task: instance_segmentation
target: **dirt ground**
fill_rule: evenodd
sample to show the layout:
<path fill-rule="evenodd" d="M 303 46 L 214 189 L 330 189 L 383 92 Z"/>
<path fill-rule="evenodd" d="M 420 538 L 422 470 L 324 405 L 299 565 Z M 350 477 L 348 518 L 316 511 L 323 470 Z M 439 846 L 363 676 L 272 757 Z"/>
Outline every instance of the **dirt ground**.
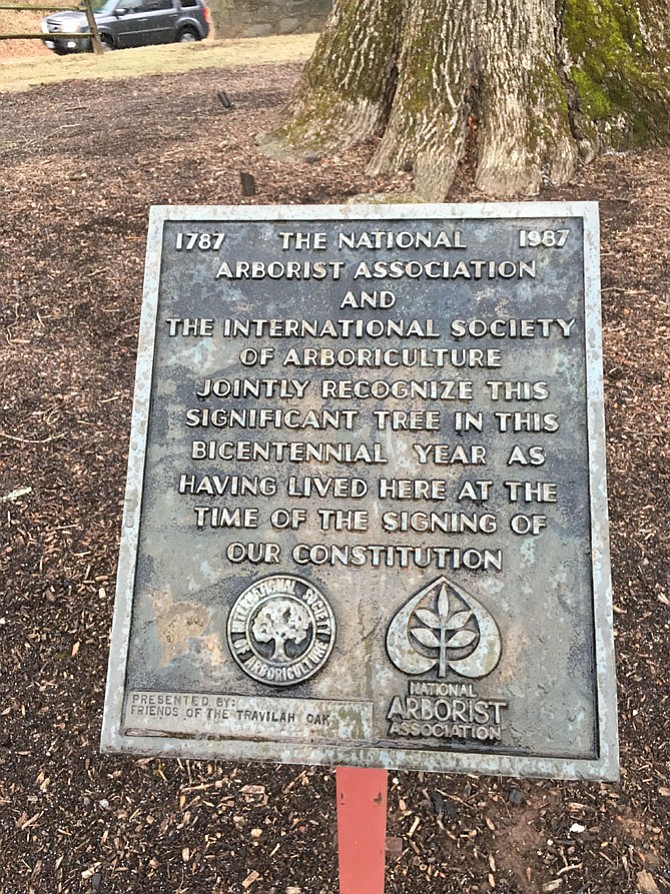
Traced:
<path fill-rule="evenodd" d="M 0 34 L 32 34 L 41 32 L 41 21 L 43 16 L 50 14 L 46 11 L 33 12 L 29 10 L 14 10 L 0 9 Z M 40 40 L 31 39 L 29 40 L 0 40 L 0 61 L 23 58 L 27 56 L 33 58 L 47 56 L 51 53 Z M 27 2 L 21 5 L 32 5 L 32 0 L 30 4 Z"/>
<path fill-rule="evenodd" d="M 410 176 L 371 180 L 362 171 L 370 147 L 296 166 L 265 159 L 255 149 L 254 134 L 266 128 L 288 94 L 298 68 L 288 65 L 212 70 L 111 82 L 70 82 L 0 96 L 1 401 L 0 406 L 0 888 L 3 894 L 81 892 L 112 894 L 336 894 L 334 774 L 327 769 L 102 757 L 98 748 L 127 453 L 148 207 L 166 203 L 331 203 L 363 193 L 404 191 Z M 670 213 L 670 152 L 603 156 L 562 190 L 547 189 L 543 199 L 599 200 L 602 219 L 602 263 L 610 508 L 622 756 L 621 783 L 603 785 L 481 777 L 390 773 L 387 894 L 498 892 L 502 894 L 665 894 L 670 891 L 669 831 L 670 537 L 670 307 L 670 242 L 664 224 Z M 256 177 L 258 195 L 241 198 L 240 171 Z M 453 200 L 477 199 L 464 174 Z M 227 112 L 216 97 L 224 89 L 236 106 Z"/>

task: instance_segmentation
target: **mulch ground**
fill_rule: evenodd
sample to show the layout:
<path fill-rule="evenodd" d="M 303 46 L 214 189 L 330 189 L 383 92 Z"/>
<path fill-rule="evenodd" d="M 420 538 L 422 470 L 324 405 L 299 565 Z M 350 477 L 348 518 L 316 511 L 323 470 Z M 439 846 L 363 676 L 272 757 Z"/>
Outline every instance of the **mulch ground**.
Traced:
<path fill-rule="evenodd" d="M 75 892 L 114 894 L 336 894 L 334 775 L 328 769 L 102 757 L 98 748 L 125 472 L 148 208 L 152 203 L 336 203 L 361 193 L 403 190 L 409 176 L 372 180 L 362 172 L 370 146 L 298 166 L 267 160 L 255 149 L 254 134 L 266 128 L 287 96 L 298 69 L 288 66 L 201 72 L 106 83 L 76 82 L 2 95 L 0 106 L 0 338 L 0 890 L 5 894 Z M 601 208 L 605 362 L 611 531 L 622 750 L 622 782 L 604 785 L 404 773 L 390 774 L 387 894 L 569 892 L 573 894 L 666 894 L 669 890 L 670 710 L 670 453 L 668 436 L 670 403 L 670 244 L 665 226 L 670 213 L 670 152 L 662 150 L 601 158 L 562 190 L 547 190 L 544 199 L 598 200 Z M 241 198 L 241 171 L 255 176 L 259 193 Z M 479 200 L 464 178 L 452 198 Z M 227 112 L 216 97 L 224 89 L 236 106 Z"/>

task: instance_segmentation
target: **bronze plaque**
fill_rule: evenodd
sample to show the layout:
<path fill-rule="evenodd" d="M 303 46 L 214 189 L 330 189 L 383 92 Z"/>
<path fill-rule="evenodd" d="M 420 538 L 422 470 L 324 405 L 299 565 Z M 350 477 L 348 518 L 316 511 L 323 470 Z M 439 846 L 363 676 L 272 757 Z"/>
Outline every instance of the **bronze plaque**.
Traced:
<path fill-rule="evenodd" d="M 153 208 L 150 224 L 130 458 L 102 744 L 105 750 L 133 753 L 600 779 L 617 777 L 618 760 L 606 497 L 599 303 L 598 214 L 594 204 L 416 205 L 412 206 Z"/>

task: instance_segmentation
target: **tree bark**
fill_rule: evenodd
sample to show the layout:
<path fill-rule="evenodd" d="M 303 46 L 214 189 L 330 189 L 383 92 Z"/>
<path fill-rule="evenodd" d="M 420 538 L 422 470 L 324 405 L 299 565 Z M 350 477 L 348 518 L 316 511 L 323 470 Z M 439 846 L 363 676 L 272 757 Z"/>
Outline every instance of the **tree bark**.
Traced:
<path fill-rule="evenodd" d="M 670 141 L 670 15 L 665 0 L 484 0 L 335 0 L 330 19 L 278 128 L 264 139 L 269 151 L 308 155 L 336 151 L 371 137 L 381 137 L 368 171 L 375 174 L 410 168 L 415 174 L 415 193 L 428 200 L 444 200 L 466 149 L 476 162 L 475 186 L 494 197 L 536 195 L 544 181 L 558 185 L 570 177 L 580 156 L 587 161 L 600 151 Z"/>
<path fill-rule="evenodd" d="M 401 32 L 397 22 L 402 22 L 405 0 L 335 0 L 332 12 L 277 130 L 262 137 L 261 141 L 269 152 L 287 150 L 298 155 L 344 148 L 379 132 L 383 129 L 393 97 L 395 84 L 395 59 L 399 50 Z"/>

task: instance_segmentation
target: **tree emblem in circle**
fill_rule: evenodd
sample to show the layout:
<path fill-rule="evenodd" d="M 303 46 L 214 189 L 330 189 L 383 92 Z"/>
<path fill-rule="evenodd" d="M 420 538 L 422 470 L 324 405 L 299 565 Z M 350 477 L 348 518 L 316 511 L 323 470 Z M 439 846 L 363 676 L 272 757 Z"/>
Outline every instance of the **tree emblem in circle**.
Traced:
<path fill-rule="evenodd" d="M 265 603 L 257 613 L 251 628 L 252 635 L 257 643 L 273 643 L 273 648 L 271 660 L 280 664 L 290 662 L 291 658 L 286 650 L 287 644 L 294 644 L 297 648 L 309 635 L 312 620 L 305 606 L 295 600 L 287 598 L 276 598 Z"/>
<path fill-rule="evenodd" d="M 328 660 L 334 644 L 336 628 L 335 619 L 330 605 L 323 594 L 312 583 L 292 575 L 273 575 L 256 582 L 242 592 L 235 601 L 228 619 L 227 634 L 232 655 L 245 674 L 260 682 L 273 686 L 288 686 L 300 683 L 316 674 Z"/>
<path fill-rule="evenodd" d="M 445 678 L 449 670 L 468 678 L 481 678 L 492 672 L 499 662 L 502 650 L 501 635 L 494 618 L 478 600 L 454 582 L 441 577 L 413 596 L 394 616 L 387 631 L 387 650 L 392 662 L 402 671 L 409 674 L 423 674 L 437 668 L 437 678 Z"/>

